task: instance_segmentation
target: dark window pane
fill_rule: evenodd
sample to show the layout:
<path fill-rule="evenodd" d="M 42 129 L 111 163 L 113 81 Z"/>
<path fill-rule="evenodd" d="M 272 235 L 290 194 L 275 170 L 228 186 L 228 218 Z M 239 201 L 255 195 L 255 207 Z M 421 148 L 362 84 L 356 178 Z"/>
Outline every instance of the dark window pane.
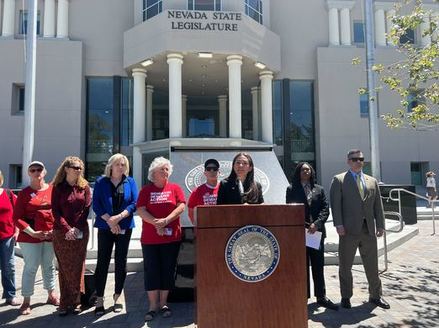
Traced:
<path fill-rule="evenodd" d="M 133 83 L 132 79 L 127 78 L 123 78 L 122 81 L 121 104 L 121 114 L 120 123 L 121 121 L 120 132 L 121 139 L 120 141 L 122 146 L 129 146 L 132 142 L 133 113 Z"/>
<path fill-rule="evenodd" d="M 400 43 L 403 44 L 414 44 L 415 42 L 415 35 L 414 30 L 408 29 L 404 35 L 400 37 Z"/>
<path fill-rule="evenodd" d="M 364 94 L 360 95 L 360 117 L 368 117 L 369 115 L 369 105 L 368 96 L 367 94 Z"/>
<path fill-rule="evenodd" d="M 364 43 L 365 41 L 364 27 L 364 23 L 362 22 L 354 22 L 353 29 L 354 27 L 354 43 Z"/>
<path fill-rule="evenodd" d="M 20 111 L 24 111 L 25 107 L 25 88 L 23 87 L 19 87 L 18 90 L 18 110 Z"/>
<path fill-rule="evenodd" d="M 282 81 L 277 80 L 273 82 L 273 115 L 274 123 L 273 121 L 274 127 L 274 143 L 277 145 L 283 145 L 283 127 L 282 122 L 283 124 L 282 109 Z"/>

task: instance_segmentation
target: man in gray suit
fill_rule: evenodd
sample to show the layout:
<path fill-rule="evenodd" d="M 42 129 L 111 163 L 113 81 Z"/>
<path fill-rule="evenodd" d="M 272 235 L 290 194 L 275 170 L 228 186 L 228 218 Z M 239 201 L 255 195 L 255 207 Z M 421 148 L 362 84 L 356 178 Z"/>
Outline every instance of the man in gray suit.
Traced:
<path fill-rule="evenodd" d="M 353 294 L 352 266 L 356 251 L 359 249 L 369 286 L 369 302 L 387 310 L 391 307 L 382 297 L 382 287 L 378 272 L 377 237 L 381 237 L 384 233 L 384 218 L 383 207 L 380 193 L 376 179 L 363 173 L 364 159 L 363 153 L 358 149 L 348 151 L 347 162 L 350 168 L 347 172 L 336 175 L 333 179 L 330 190 L 330 200 L 334 225 L 339 235 L 339 274 L 341 297 L 341 306 L 345 308 L 351 308 L 350 298 Z"/>

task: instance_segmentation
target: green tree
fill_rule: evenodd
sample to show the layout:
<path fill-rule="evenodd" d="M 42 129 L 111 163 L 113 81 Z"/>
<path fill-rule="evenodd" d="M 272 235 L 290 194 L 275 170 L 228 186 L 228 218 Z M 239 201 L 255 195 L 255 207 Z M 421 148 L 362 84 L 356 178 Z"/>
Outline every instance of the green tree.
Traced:
<path fill-rule="evenodd" d="M 384 87 L 396 92 L 400 99 L 400 106 L 392 112 L 381 116 L 388 127 L 393 128 L 407 127 L 422 128 L 437 127 L 439 123 L 439 89 L 438 80 L 439 76 L 437 59 L 439 54 L 438 43 L 438 13 L 428 9 L 421 0 L 405 0 L 395 5 L 396 14 L 392 18 L 393 26 L 387 36 L 388 40 L 395 46 L 396 51 L 400 53 L 402 59 L 389 65 L 377 64 L 372 69 L 378 74 L 380 82 L 379 89 Z M 427 37 L 432 40 L 425 47 L 410 41 L 415 31 L 420 31 L 422 37 Z M 353 64 L 360 64 L 359 58 L 353 58 Z M 360 89 L 359 93 L 367 93 L 367 89 Z M 433 0 L 434 4 L 438 4 L 439 0 Z"/>

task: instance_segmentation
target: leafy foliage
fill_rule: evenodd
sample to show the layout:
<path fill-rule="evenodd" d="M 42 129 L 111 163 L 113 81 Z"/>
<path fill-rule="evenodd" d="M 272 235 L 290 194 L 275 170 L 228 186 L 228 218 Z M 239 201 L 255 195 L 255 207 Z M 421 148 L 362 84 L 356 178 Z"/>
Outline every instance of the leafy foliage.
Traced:
<path fill-rule="evenodd" d="M 438 44 L 438 30 L 439 15 L 437 11 L 433 12 L 424 5 L 421 0 L 405 0 L 395 6 L 396 15 L 391 18 L 393 26 L 387 36 L 388 40 L 402 56 L 402 60 L 388 65 L 376 64 L 373 68 L 380 78 L 381 85 L 397 93 L 400 99 L 400 108 L 396 108 L 395 111 L 381 116 L 388 127 L 393 128 L 409 127 L 420 129 L 437 128 L 439 124 L 439 88 L 438 81 L 439 77 L 438 62 L 439 49 Z M 421 36 L 431 40 L 427 45 L 421 46 L 412 42 L 406 42 L 413 31 L 421 31 Z M 360 59 L 354 58 L 351 63 L 358 65 Z M 412 8 L 408 14 L 403 14 L 404 9 Z M 360 90 L 359 92 L 367 93 L 367 90 Z M 438 5 L 439 0 L 433 2 Z"/>

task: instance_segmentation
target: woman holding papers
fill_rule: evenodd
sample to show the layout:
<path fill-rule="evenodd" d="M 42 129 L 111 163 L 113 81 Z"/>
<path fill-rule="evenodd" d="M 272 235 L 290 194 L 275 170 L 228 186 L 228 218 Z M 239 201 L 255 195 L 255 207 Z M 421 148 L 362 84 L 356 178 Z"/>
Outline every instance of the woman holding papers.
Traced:
<path fill-rule="evenodd" d="M 307 257 L 307 266 L 308 298 L 310 297 L 309 266 L 311 264 L 314 287 L 314 294 L 317 299 L 318 304 L 329 309 L 338 310 L 338 306 L 326 297 L 325 283 L 324 278 L 324 238 L 326 237 L 325 224 L 329 215 L 329 206 L 322 186 L 315 184 L 315 172 L 313 168 L 309 163 L 301 162 L 297 166 L 294 172 L 290 186 L 287 187 L 286 194 L 286 203 L 303 203 L 305 210 L 305 224 L 307 228 L 307 233 L 313 234 L 317 231 L 322 234 L 319 249 L 315 249 L 310 247 L 306 247 Z"/>

